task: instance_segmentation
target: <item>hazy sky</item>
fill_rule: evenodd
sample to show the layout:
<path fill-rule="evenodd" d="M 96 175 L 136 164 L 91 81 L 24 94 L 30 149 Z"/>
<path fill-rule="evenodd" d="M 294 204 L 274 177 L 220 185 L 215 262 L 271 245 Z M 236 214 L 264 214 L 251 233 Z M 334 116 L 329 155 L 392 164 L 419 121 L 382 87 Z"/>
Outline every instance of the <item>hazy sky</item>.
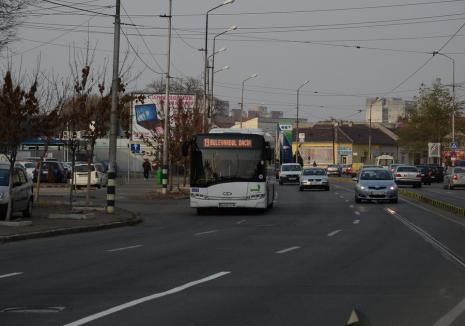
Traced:
<path fill-rule="evenodd" d="M 258 77 L 247 82 L 244 105 L 264 104 L 271 110 L 283 110 L 288 117 L 295 117 L 296 88 L 308 79 L 311 83 L 301 90 L 301 116 L 314 121 L 331 117 L 359 120 L 358 109 L 364 109 L 365 97 L 388 96 L 411 98 L 422 82 L 429 84 L 437 77 L 442 78 L 444 83 L 452 83 L 452 66 L 449 59 L 437 55 L 421 70 L 406 82 L 390 92 L 431 57 L 431 51 L 441 48 L 465 21 L 465 1 L 403 0 L 390 1 L 372 0 L 266 0 L 237 0 L 232 4 L 224 6 L 210 14 L 210 38 L 236 24 L 238 29 L 217 39 L 217 48 L 226 47 L 226 52 L 216 55 L 216 67 L 230 66 L 230 70 L 217 73 L 215 77 L 215 95 L 230 102 L 230 108 L 237 108 L 240 97 L 242 80 L 256 72 Z M 102 67 L 108 61 L 111 67 L 113 40 L 113 17 L 68 8 L 44 1 L 38 1 L 26 11 L 25 23 L 18 29 L 18 40 L 10 46 L 15 65 L 22 63 L 23 69 L 34 69 L 40 56 L 42 71 L 67 76 L 68 72 L 70 47 L 85 47 L 88 37 L 92 48 L 96 48 L 95 65 Z M 133 62 L 133 71 L 142 73 L 131 85 L 129 89 L 143 89 L 150 81 L 160 77 L 154 72 L 164 72 L 166 65 L 166 32 L 167 20 L 158 16 L 167 13 L 168 0 L 122 0 L 123 30 L 141 59 L 130 54 L 129 63 Z M 172 75 L 181 78 L 187 76 L 200 77 L 203 67 L 203 54 L 197 50 L 204 46 L 205 12 L 222 2 L 211 0 L 173 0 Z M 465 27 L 441 51 L 456 59 L 456 83 L 461 83 L 456 93 L 463 98 L 465 75 Z M 54 2 L 100 13 L 114 14 L 114 1 L 106 0 L 63 1 Z M 132 49 L 123 33 L 120 41 L 122 52 Z"/>

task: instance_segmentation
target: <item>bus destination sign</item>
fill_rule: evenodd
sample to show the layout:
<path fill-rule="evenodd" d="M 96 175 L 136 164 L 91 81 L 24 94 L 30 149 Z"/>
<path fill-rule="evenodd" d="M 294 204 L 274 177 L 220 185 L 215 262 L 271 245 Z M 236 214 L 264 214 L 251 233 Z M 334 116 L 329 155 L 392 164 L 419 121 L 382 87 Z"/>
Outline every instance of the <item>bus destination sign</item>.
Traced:
<path fill-rule="evenodd" d="M 233 139 L 219 138 L 204 138 L 203 140 L 203 144 L 204 148 L 252 148 L 253 144 L 252 143 L 252 139 L 245 139 L 236 138 L 238 139 L 231 138 Z"/>

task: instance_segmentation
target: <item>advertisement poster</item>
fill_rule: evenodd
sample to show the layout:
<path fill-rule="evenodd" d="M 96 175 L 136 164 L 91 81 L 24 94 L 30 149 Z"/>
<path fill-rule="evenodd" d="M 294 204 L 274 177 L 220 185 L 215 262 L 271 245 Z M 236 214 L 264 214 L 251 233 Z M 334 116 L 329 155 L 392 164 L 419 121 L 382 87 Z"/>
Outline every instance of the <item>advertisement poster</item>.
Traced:
<path fill-rule="evenodd" d="M 292 146 L 293 129 L 291 124 L 287 125 L 281 124 L 279 126 L 278 124 L 278 129 L 280 152 L 280 162 L 283 163 L 289 163 L 293 161 Z"/>
<path fill-rule="evenodd" d="M 132 114 L 132 140 L 140 140 L 148 138 L 152 138 L 155 136 L 162 136 L 164 129 L 164 108 L 165 94 L 144 94 L 145 99 L 144 99 L 143 103 L 137 102 L 137 101 L 133 103 Z M 196 99 L 195 95 L 182 95 L 174 94 L 169 96 L 170 102 L 171 114 L 173 114 L 174 110 L 178 108 L 178 104 L 182 103 L 183 107 L 187 109 L 193 109 Z"/>

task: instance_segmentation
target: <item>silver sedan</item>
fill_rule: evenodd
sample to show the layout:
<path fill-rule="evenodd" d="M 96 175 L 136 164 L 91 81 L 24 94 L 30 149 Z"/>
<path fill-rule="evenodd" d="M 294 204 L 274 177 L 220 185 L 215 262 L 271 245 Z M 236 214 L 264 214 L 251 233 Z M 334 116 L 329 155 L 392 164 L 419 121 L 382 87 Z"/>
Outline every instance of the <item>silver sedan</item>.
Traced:
<path fill-rule="evenodd" d="M 380 168 L 371 168 L 367 169 L 363 168 L 357 177 L 353 179 L 356 181 L 355 190 L 355 202 L 359 203 L 363 200 L 374 201 L 388 201 L 394 203 L 398 203 L 398 189 L 393 176 L 388 170 Z"/>
<path fill-rule="evenodd" d="M 323 189 L 329 191 L 330 187 L 328 178 L 327 174 L 325 170 L 321 168 L 305 168 L 302 173 L 300 177 L 300 186 L 299 190 L 302 191 L 305 189 L 310 189 L 314 188 L 319 189 Z"/>

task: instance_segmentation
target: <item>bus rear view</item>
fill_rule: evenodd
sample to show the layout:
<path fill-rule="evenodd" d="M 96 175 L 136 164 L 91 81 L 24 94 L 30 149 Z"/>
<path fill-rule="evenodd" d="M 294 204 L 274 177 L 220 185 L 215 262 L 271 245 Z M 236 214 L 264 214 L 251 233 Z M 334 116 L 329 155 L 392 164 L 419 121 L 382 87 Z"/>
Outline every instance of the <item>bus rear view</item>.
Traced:
<path fill-rule="evenodd" d="M 201 212 L 208 208 L 236 208 L 236 207 L 265 209 L 272 206 L 275 196 L 274 172 L 267 173 L 268 165 L 273 171 L 271 161 L 273 155 L 272 142 L 268 139 L 263 131 L 256 129 L 252 130 L 246 129 L 214 129 L 208 134 L 202 134 L 196 135 L 190 144 L 191 153 L 190 206 Z"/>

